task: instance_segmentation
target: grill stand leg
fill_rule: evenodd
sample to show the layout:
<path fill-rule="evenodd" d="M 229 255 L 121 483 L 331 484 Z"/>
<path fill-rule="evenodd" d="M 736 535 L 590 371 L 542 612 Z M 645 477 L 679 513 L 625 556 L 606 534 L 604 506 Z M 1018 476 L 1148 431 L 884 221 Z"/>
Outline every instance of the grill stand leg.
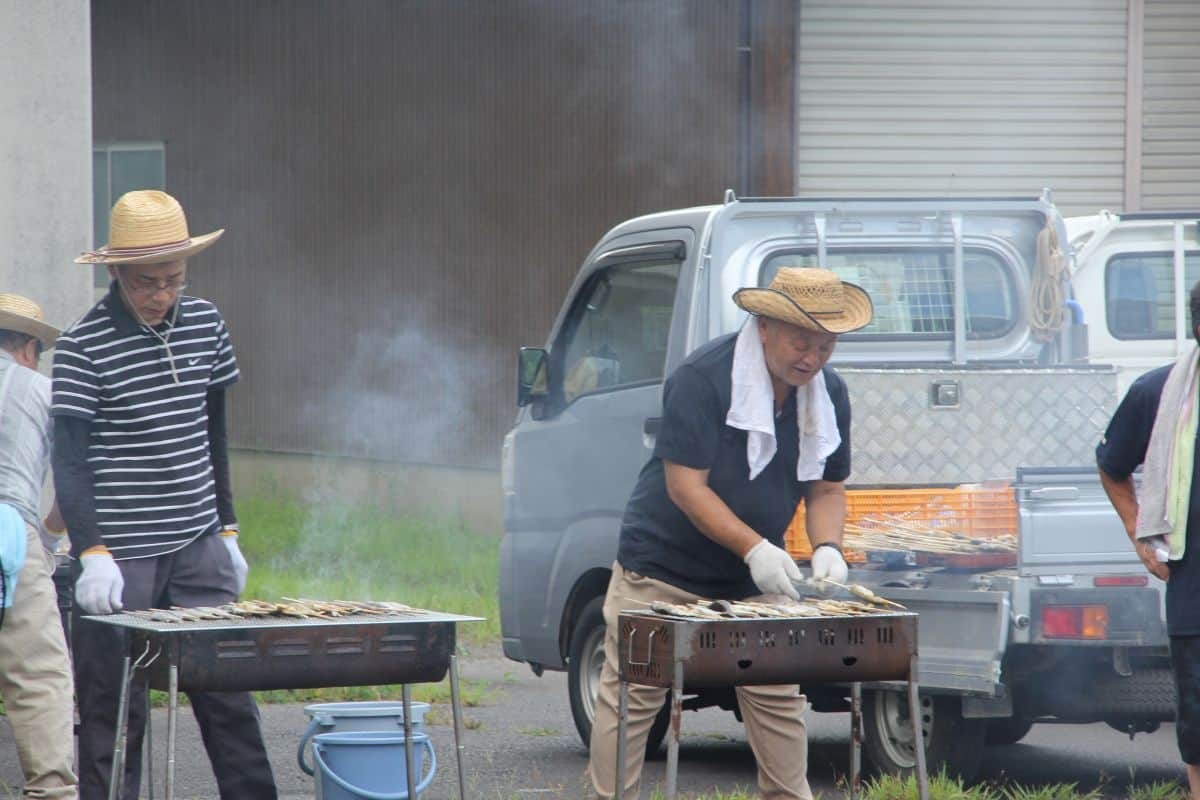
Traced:
<path fill-rule="evenodd" d="M 175 778 L 175 762 L 178 704 L 178 665 L 170 662 L 168 672 L 168 703 L 167 726 L 167 756 L 165 786 L 165 794 L 166 800 L 174 800 Z"/>
<path fill-rule="evenodd" d="M 131 655 L 126 655 L 123 661 L 122 679 L 118 705 L 116 732 L 116 738 L 113 755 L 108 794 L 108 800 L 117 800 L 120 796 L 123 780 L 128 729 L 128 713 L 130 685 L 132 678 Z"/>
<path fill-rule="evenodd" d="M 863 736 L 862 697 L 862 688 L 860 682 L 852 682 L 851 687 L 851 740 L 849 770 L 850 800 L 857 800 L 861 792 L 861 748 Z"/>
<path fill-rule="evenodd" d="M 618 718 L 614 795 L 614 800 L 622 800 L 625 774 L 626 749 L 627 745 L 626 736 L 627 730 L 629 683 L 621 676 L 619 683 Z"/>
<path fill-rule="evenodd" d="M 146 730 L 144 739 L 149 745 L 143 747 L 146 763 L 148 791 L 148 800 L 154 800 L 155 794 L 155 788 L 153 762 L 153 738 L 151 710 L 151 697 L 149 687 L 145 693 L 145 708 Z"/>
<path fill-rule="evenodd" d="M 406 772 L 406 786 L 407 790 L 406 797 L 410 800 L 416 800 L 413 760 L 412 730 L 411 715 L 411 692 L 410 687 L 407 683 L 402 685 L 402 691 L 404 742 L 404 753 Z"/>
<path fill-rule="evenodd" d="M 449 666 L 451 697 L 456 755 L 456 762 L 459 786 L 459 800 L 466 800 L 467 794 L 465 784 L 464 761 L 465 747 L 462 743 L 462 718 L 457 657 L 456 653 L 451 653 Z"/>
<path fill-rule="evenodd" d="M 670 696 L 671 700 L 671 709 L 668 736 L 668 751 L 666 771 L 666 789 L 665 800 L 674 800 L 677 792 L 677 778 L 679 754 L 679 746 L 682 710 L 683 662 L 677 658 L 674 662 L 674 672 Z"/>
<path fill-rule="evenodd" d="M 921 723 L 921 709 L 918 684 L 918 658 L 915 653 L 911 658 L 908 680 L 908 694 L 910 710 L 910 720 L 913 727 L 913 735 L 916 775 L 920 800 L 929 800 L 928 782 L 926 764 L 926 756 Z"/>

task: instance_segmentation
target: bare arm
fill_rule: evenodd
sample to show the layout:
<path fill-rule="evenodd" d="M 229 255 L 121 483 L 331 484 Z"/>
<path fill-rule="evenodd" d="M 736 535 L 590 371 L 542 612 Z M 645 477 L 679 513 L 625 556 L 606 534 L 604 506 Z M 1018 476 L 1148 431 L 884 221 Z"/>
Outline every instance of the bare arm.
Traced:
<path fill-rule="evenodd" d="M 1134 482 L 1131 476 L 1120 480 L 1113 477 L 1102 469 L 1098 469 L 1101 482 L 1109 499 L 1121 520 L 1139 558 L 1150 573 L 1165 581 L 1170 575 L 1166 564 L 1159 562 L 1152 546 L 1149 542 L 1136 539 L 1136 526 L 1139 507 Z"/>
<path fill-rule="evenodd" d="M 847 508 L 844 483 L 820 480 L 813 483 L 809 495 L 806 500 L 806 528 L 811 547 L 815 549 L 819 544 L 828 543 L 836 545 L 840 551 Z"/>
<path fill-rule="evenodd" d="M 734 514 L 728 506 L 708 485 L 709 470 L 694 469 L 664 459 L 664 468 L 667 493 L 671 500 L 703 534 L 741 558 L 763 538 Z"/>
<path fill-rule="evenodd" d="M 61 534 L 66 528 L 66 524 L 61 514 L 57 500 L 56 498 L 50 510 L 43 521 L 43 526 L 49 531 L 55 534 Z"/>

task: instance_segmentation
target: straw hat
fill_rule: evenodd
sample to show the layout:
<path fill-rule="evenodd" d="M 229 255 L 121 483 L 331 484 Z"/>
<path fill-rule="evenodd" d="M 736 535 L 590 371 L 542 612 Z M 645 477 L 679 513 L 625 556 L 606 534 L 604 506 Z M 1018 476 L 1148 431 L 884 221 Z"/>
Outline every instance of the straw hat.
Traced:
<path fill-rule="evenodd" d="M 738 306 L 752 314 L 780 320 L 805 328 L 837 334 L 858 330 L 870 323 L 873 315 L 873 307 L 869 295 L 859 286 L 840 280 L 834 271 L 816 268 L 780 268 L 767 288 L 743 288 L 734 293 L 733 299 Z"/>
<path fill-rule="evenodd" d="M 223 234 L 223 229 L 196 237 L 190 237 L 184 212 L 176 199 L 164 192 L 153 190 L 137 190 L 122 195 L 111 209 L 109 243 L 95 251 L 86 251 L 74 262 L 88 264 L 153 263 L 168 262 L 187 258 L 207 248 Z"/>
<path fill-rule="evenodd" d="M 42 310 L 35 302 L 17 294 L 0 293 L 0 329 L 22 333 L 39 339 L 47 350 L 53 348 L 61 331 L 45 322 Z"/>

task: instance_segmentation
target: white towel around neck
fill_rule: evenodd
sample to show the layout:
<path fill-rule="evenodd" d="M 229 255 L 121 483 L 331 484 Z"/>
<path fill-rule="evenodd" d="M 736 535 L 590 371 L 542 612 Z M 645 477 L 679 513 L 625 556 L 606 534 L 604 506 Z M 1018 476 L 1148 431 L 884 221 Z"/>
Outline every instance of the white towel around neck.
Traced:
<path fill-rule="evenodd" d="M 731 404 L 725 422 L 731 427 L 747 431 L 747 457 L 750 479 L 754 480 L 771 461 L 776 453 L 774 393 L 755 319 L 751 318 L 743 325 L 736 342 L 733 361 Z M 799 455 L 797 463 L 797 479 L 801 481 L 822 479 L 826 460 L 841 444 L 834 407 L 827 390 L 823 372 L 818 372 L 813 379 L 796 390 L 797 420 L 799 431 Z"/>

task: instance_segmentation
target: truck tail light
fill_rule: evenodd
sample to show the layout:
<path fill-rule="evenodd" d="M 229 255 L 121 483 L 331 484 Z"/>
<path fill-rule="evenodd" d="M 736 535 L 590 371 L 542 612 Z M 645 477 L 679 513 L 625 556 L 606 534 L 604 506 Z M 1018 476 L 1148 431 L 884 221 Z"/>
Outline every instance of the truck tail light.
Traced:
<path fill-rule="evenodd" d="M 1102 640 L 1107 639 L 1109 617 L 1107 605 L 1080 605 L 1078 606 L 1046 606 L 1041 609 L 1041 623 L 1042 635 L 1046 638 L 1069 639 Z"/>
<path fill-rule="evenodd" d="M 1149 585 L 1149 576 L 1145 574 L 1139 575 L 1120 575 L 1096 576 L 1093 580 L 1093 586 L 1098 587 L 1145 587 Z"/>

